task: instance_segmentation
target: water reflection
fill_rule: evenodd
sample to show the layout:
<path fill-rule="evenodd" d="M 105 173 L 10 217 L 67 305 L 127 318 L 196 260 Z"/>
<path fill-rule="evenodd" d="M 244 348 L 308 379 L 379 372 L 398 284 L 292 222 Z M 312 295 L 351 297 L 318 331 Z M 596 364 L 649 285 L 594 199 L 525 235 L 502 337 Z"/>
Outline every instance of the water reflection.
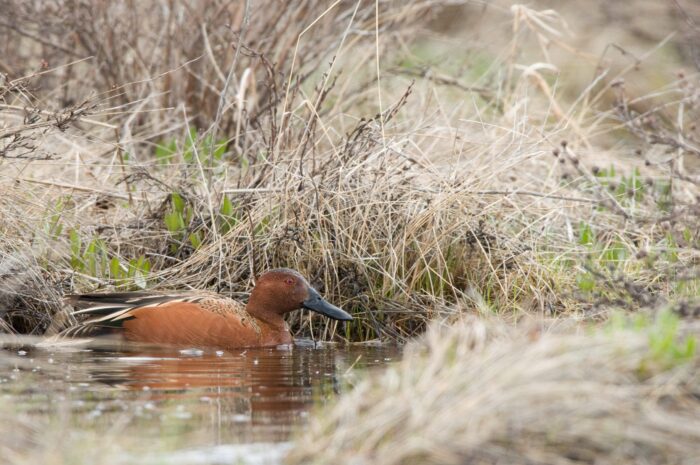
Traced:
<path fill-rule="evenodd" d="M 0 395 L 11 396 L 17 408 L 37 416 L 68 415 L 68 428 L 87 429 L 99 434 L 102 429 L 114 428 L 115 422 L 124 422 L 123 433 L 151 441 L 175 440 L 179 448 L 207 447 L 222 444 L 272 442 L 287 441 L 292 431 L 306 422 L 308 412 L 314 405 L 326 403 L 347 387 L 347 371 L 350 366 L 360 369 L 386 364 L 397 356 L 397 349 L 390 347 L 337 346 L 327 345 L 319 348 L 304 344 L 280 349 L 251 349 L 230 353 L 207 351 L 84 350 L 71 352 L 31 349 L 24 352 L 5 350 L 4 362 L 16 366 L 0 383 Z"/>
<path fill-rule="evenodd" d="M 259 441 L 285 441 L 292 426 L 304 420 L 305 414 L 314 403 L 322 403 L 340 391 L 342 382 L 339 372 L 347 371 L 349 354 L 356 351 L 338 350 L 334 348 L 318 349 L 296 347 L 292 349 L 253 349 L 234 354 L 205 353 L 196 355 L 188 353 L 171 353 L 159 354 L 141 353 L 118 357 L 115 363 L 103 365 L 92 373 L 92 379 L 137 392 L 154 402 L 188 405 L 187 411 L 179 414 L 199 424 L 206 425 L 215 430 L 218 439 L 226 435 L 226 440 Z"/>

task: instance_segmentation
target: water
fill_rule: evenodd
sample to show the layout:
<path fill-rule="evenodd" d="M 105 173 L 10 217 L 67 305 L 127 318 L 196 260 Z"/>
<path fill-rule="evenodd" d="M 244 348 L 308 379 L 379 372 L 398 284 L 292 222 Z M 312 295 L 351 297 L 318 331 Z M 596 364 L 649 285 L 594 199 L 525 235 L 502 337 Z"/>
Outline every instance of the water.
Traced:
<path fill-rule="evenodd" d="M 84 348 L 69 350 L 16 346 L 0 350 L 0 415 L 7 431 L 0 425 L 0 451 L 14 457 L 17 464 L 41 460 L 41 448 L 49 456 L 63 458 L 58 463 L 91 463 L 90 455 L 98 447 L 102 449 L 97 457 L 103 463 L 244 463 L 248 464 L 279 463 L 293 433 L 304 427 L 312 409 L 327 403 L 352 384 L 358 373 L 389 363 L 398 357 L 397 348 L 382 346 L 350 346 L 324 345 L 320 347 L 301 342 L 293 347 L 243 350 L 231 352 L 191 350 L 157 352 L 108 348 Z M 23 434 L 22 424 L 30 425 Z"/>

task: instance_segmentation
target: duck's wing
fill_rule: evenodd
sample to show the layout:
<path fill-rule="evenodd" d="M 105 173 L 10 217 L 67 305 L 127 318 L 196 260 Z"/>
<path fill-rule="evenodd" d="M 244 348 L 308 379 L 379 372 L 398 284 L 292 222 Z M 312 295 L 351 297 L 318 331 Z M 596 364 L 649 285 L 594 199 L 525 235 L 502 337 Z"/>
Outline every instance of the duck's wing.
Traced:
<path fill-rule="evenodd" d="M 71 313 L 76 317 L 87 316 L 88 318 L 76 325 L 66 329 L 59 334 L 63 337 L 90 337 L 113 332 L 117 329 L 121 328 L 124 322 L 134 318 L 132 314 L 137 309 L 162 307 L 166 304 L 185 303 L 191 303 L 195 304 L 215 298 L 208 294 L 157 294 L 142 292 L 126 292 L 122 293 L 101 293 L 69 295 L 65 299 L 77 309 Z"/>

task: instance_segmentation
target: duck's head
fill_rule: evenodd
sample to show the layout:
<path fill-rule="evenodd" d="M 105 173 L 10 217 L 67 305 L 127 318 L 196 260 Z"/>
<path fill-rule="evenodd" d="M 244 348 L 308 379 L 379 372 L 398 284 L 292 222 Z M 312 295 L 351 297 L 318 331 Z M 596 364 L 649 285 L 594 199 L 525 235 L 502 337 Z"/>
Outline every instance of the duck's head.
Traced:
<path fill-rule="evenodd" d="M 274 313 L 280 315 L 302 308 L 306 308 L 335 320 L 348 321 L 353 319 L 350 314 L 324 300 L 316 290 L 310 286 L 306 279 L 295 270 L 281 268 L 268 271 L 259 277 L 251 294 L 247 309 L 252 314 L 261 313 Z"/>

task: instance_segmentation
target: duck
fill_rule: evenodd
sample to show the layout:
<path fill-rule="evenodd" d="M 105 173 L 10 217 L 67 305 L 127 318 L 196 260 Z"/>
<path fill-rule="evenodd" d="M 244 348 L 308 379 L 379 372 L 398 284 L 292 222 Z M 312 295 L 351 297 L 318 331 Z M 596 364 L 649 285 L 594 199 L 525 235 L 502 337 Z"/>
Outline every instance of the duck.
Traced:
<path fill-rule="evenodd" d="M 258 277 L 246 304 L 219 294 L 204 292 L 193 292 L 169 294 L 156 294 L 145 292 L 95 293 L 69 295 L 66 300 L 77 309 L 71 313 L 75 316 L 89 316 L 85 320 L 61 332 L 61 336 L 69 338 L 89 337 L 116 333 L 128 341 L 158 345 L 229 349 L 278 346 L 292 344 L 293 338 L 284 317 L 288 313 L 304 308 L 338 321 L 350 321 L 354 318 L 347 312 L 323 299 L 320 295 L 298 271 L 286 268 L 271 269 Z"/>

